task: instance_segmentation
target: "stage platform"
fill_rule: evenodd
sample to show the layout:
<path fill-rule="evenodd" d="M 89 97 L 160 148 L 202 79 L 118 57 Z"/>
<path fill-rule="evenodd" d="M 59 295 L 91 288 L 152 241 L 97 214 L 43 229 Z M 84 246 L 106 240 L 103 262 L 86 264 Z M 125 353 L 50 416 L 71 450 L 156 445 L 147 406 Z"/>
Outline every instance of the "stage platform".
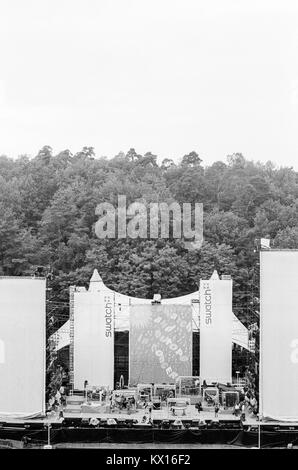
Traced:
<path fill-rule="evenodd" d="M 209 409 L 205 409 L 199 413 L 198 412 L 194 405 L 189 405 L 186 410 L 185 415 L 183 415 L 181 410 L 178 410 L 174 416 L 166 407 L 161 410 L 152 410 L 151 416 L 152 420 L 167 420 L 174 421 L 178 419 L 182 421 L 196 420 L 203 421 L 233 421 L 237 422 L 240 421 L 239 417 L 234 416 L 231 410 L 221 410 L 218 417 L 216 418 L 213 408 Z M 88 412 L 88 411 L 81 412 L 79 405 L 77 408 L 72 407 L 71 412 L 67 412 L 67 407 L 64 413 L 64 418 L 67 419 L 77 418 L 88 419 L 92 418 L 105 419 L 111 418 L 123 420 L 124 419 L 132 419 L 141 422 L 143 416 L 149 417 L 148 409 L 138 409 L 130 412 L 122 411 L 106 412 L 103 407 L 102 411 L 96 407 L 96 410 Z"/>
<path fill-rule="evenodd" d="M 148 412 L 142 409 L 131 413 L 118 412 L 110 413 L 98 413 L 64 412 L 61 418 L 58 413 L 51 414 L 44 418 L 30 419 L 26 420 L 0 417 L 0 439 L 22 442 L 25 447 L 39 447 L 47 443 L 49 424 L 52 444 L 62 445 L 66 442 L 69 447 L 73 443 L 91 443 L 95 444 L 114 443 L 126 444 L 129 448 L 129 443 L 165 444 L 167 443 L 201 445 L 205 444 L 242 446 L 247 447 L 262 447 L 285 446 L 289 443 L 293 444 L 298 443 L 298 423 L 289 423 L 273 421 L 259 422 L 256 417 L 247 413 L 245 421 L 241 421 L 239 417 L 235 417 L 230 410 L 221 410 L 219 417 L 215 418 L 213 409 L 205 409 L 199 414 L 194 406 L 190 406 L 185 416 L 174 416 L 166 409 L 152 411 L 152 424 L 141 423 L 144 415 L 148 416 Z M 98 418 L 99 423 L 95 426 L 89 422 L 90 418 Z M 114 419 L 116 424 L 109 425 L 107 421 L 110 418 Z M 177 419 L 182 421 L 182 426 L 173 425 Z"/>
<path fill-rule="evenodd" d="M 152 421 L 167 421 L 174 422 L 177 418 L 183 422 L 196 421 L 211 423 L 224 423 L 226 422 L 241 423 L 241 427 L 245 429 L 252 428 L 256 429 L 259 427 L 264 430 L 275 429 L 280 428 L 286 430 L 298 430 L 298 422 L 288 422 L 272 420 L 259 421 L 258 418 L 250 414 L 246 414 L 245 421 L 240 421 L 240 418 L 235 416 L 228 412 L 221 412 L 219 417 L 215 418 L 213 410 L 200 412 L 200 414 L 195 410 L 185 416 L 178 417 L 172 415 L 165 410 L 152 410 Z M 139 410 L 135 413 L 125 413 L 121 412 L 115 413 L 88 413 L 74 412 L 70 413 L 64 412 L 63 417 L 59 417 L 59 413 L 54 413 L 41 418 L 32 418 L 26 419 L 3 417 L 0 416 L 0 428 L 6 425 L 27 426 L 31 425 L 38 426 L 43 426 L 47 427 L 49 424 L 58 427 L 64 424 L 66 420 L 88 420 L 94 417 L 102 421 L 106 420 L 110 418 L 121 421 L 132 420 L 138 422 L 135 424 L 145 424 L 140 422 L 145 414 L 148 418 L 148 413 L 142 413 L 142 410 Z"/>

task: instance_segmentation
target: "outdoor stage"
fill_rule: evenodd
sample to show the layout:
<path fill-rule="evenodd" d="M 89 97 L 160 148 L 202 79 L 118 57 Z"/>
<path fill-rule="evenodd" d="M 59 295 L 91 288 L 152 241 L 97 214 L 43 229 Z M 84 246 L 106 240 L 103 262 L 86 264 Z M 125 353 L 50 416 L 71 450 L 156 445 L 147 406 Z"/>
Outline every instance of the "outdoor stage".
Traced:
<path fill-rule="evenodd" d="M 115 388 L 113 369 L 115 361 L 113 344 L 109 344 L 110 366 L 104 353 L 85 354 L 86 366 L 82 363 L 79 387 L 74 387 L 73 379 L 77 373 L 73 366 L 78 361 L 70 361 L 69 385 L 51 388 L 48 403 L 49 411 L 46 418 L 28 420 L 29 416 L 45 416 L 45 337 L 31 350 L 31 340 L 44 330 L 44 324 L 40 323 L 37 330 L 32 327 L 30 341 L 19 348 L 12 364 L 6 359 L 13 356 L 7 353 L 15 342 L 13 314 L 16 318 L 23 310 L 23 304 L 18 304 L 16 308 L 8 308 L 2 316 L 3 329 L 8 324 L 8 331 L 2 343 L 2 364 L 9 387 L 3 388 L 0 419 L 0 440 L 19 441 L 28 446 L 42 446 L 49 442 L 53 445 L 67 443 L 139 443 L 154 444 L 163 443 L 188 444 L 237 445 L 247 447 L 283 446 L 298 443 L 298 419 L 295 392 L 297 374 L 298 340 L 291 338 L 297 324 L 296 305 L 291 301 L 287 311 L 291 313 L 291 321 L 287 326 L 286 344 L 281 331 L 279 314 L 283 307 L 282 303 L 276 310 L 276 324 L 280 329 L 269 330 L 267 325 L 271 320 L 271 301 L 276 302 L 272 293 L 271 278 L 265 287 L 266 296 L 261 299 L 264 312 L 261 342 L 261 363 L 264 358 L 265 349 L 268 364 L 260 369 L 260 408 L 258 401 L 256 377 L 247 374 L 243 381 L 231 381 L 231 327 L 225 343 L 229 350 L 229 358 L 224 361 L 227 369 L 221 382 L 191 375 L 178 376 L 170 382 L 165 382 L 160 370 L 177 375 L 179 361 L 186 363 L 191 371 L 191 348 L 183 349 L 183 343 L 192 344 L 192 311 L 188 308 L 164 307 L 159 304 L 140 304 L 130 324 L 130 353 L 132 340 L 136 340 L 136 350 L 130 365 L 136 370 L 135 377 L 144 372 L 144 364 L 151 365 L 143 379 L 150 379 L 146 382 L 132 384 L 130 388 L 124 388 L 124 375 L 120 376 Z M 82 296 L 82 328 L 86 326 L 85 337 L 75 336 L 84 351 L 93 323 L 97 324 L 98 313 L 103 299 L 107 317 L 111 309 L 106 292 L 102 300 L 101 290 L 90 282 L 90 291 L 76 291 L 77 296 Z M 19 371 L 23 363 L 24 352 L 31 354 L 41 354 L 40 366 L 34 368 L 30 367 L 21 382 L 27 383 L 26 393 L 21 394 Z M 28 279 L 1 279 L 3 292 L 9 291 L 9 297 L 13 298 L 15 284 L 21 284 L 23 294 L 28 301 L 26 315 L 31 313 L 30 295 L 26 297 Z M 164 336 L 155 352 L 159 362 L 143 354 L 145 344 L 151 344 L 156 335 L 165 329 L 177 332 L 171 337 Z M 98 373 L 97 363 L 89 360 L 100 356 L 104 361 L 100 365 L 106 371 L 106 386 L 94 386 L 93 369 Z M 298 261 L 298 251 L 293 259 L 292 253 L 278 254 L 285 257 L 283 276 L 288 272 L 291 280 Z M 187 315 L 188 338 L 184 337 L 176 324 L 182 313 Z M 39 303 L 44 306 L 44 295 L 45 285 L 31 280 L 39 294 Z M 275 344 L 280 344 L 284 359 L 289 361 L 288 367 L 283 367 Z M 83 321 L 90 309 L 89 296 L 94 300 L 90 324 Z M 211 281 L 205 281 L 206 306 L 209 306 Z M 221 375 L 225 368 L 217 356 L 215 376 Z M 271 257 L 267 268 L 270 273 L 277 253 L 269 252 L 264 258 Z M 236 404 L 245 407 L 245 416 L 235 416 Z M 261 416 L 277 417 L 276 420 L 259 421 L 253 411 Z M 156 320 L 156 325 L 151 329 L 152 337 L 145 336 L 148 326 Z M 163 350 L 166 344 L 172 344 L 168 360 Z M 224 280 L 212 279 L 213 283 L 224 287 Z M 11 387 L 16 394 L 14 400 L 8 393 Z M 215 406 L 220 405 L 219 415 L 215 415 Z M 41 308 L 38 303 L 35 313 L 38 317 Z M 160 381 L 151 384 L 155 374 Z M 22 415 L 28 418 L 17 419 L 12 417 Z M 145 338 L 146 343 L 138 342 L 138 338 Z M 24 329 L 18 333 L 21 342 Z M 277 363 L 282 374 L 275 371 Z M 94 345 L 100 340 L 95 334 Z M 291 292 L 296 295 L 294 283 Z M 273 342 L 275 331 L 279 336 Z M 18 402 L 18 393 L 24 402 Z M 200 345 L 204 343 L 200 332 Z M 31 389 L 38 392 L 31 396 Z M 284 378 L 277 383 L 276 377 Z M 173 366 L 164 369 L 168 363 Z M 284 388 L 278 385 L 286 382 Z M 292 381 L 289 387 L 288 378 Z M 294 349 L 289 351 L 288 345 Z"/>

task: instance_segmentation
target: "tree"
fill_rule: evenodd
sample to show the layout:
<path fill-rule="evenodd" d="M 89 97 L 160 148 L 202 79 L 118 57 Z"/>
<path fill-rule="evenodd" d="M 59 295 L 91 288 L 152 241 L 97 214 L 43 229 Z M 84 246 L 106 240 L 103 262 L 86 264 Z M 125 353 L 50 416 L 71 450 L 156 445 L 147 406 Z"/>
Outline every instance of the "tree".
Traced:
<path fill-rule="evenodd" d="M 199 156 L 195 151 L 190 152 L 190 153 L 183 156 L 181 164 L 183 166 L 195 167 L 200 165 L 202 161 L 202 160 Z"/>
<path fill-rule="evenodd" d="M 298 249 L 298 226 L 294 226 L 296 227 L 286 227 L 286 228 L 279 231 L 276 236 L 273 243 L 274 244 L 274 248 L 289 249 Z"/>
<path fill-rule="evenodd" d="M 194 151 L 185 155 L 179 165 L 166 157 L 159 166 L 157 156 L 150 152 L 139 154 L 132 147 L 127 153 L 121 152 L 112 159 L 96 157 L 93 147 L 85 147 L 74 155 L 67 149 L 54 155 L 51 146 L 44 146 L 33 160 L 24 155 L 15 160 L 0 155 L 0 271 L 2 275 L 31 275 L 38 266 L 50 266 L 54 276 L 51 286 L 54 297 L 67 303 L 69 284 L 87 285 L 95 267 L 109 287 L 125 294 L 147 298 L 158 292 L 164 297 L 175 297 L 197 290 L 200 278 L 209 278 L 215 268 L 221 274 L 230 274 L 233 279 L 234 312 L 247 324 L 258 315 L 258 270 L 254 239 L 269 236 L 273 241 L 276 248 L 298 248 L 298 174 L 293 168 L 276 168 L 270 161 L 265 164 L 248 161 L 240 152 L 227 157 L 227 162 L 219 161 L 204 168 L 200 156 Z M 127 204 L 141 200 L 148 207 L 151 202 L 204 203 L 204 244 L 198 249 L 189 252 L 181 239 L 114 239 L 98 240 L 93 227 L 97 219 L 95 208 L 100 202 L 109 202 L 117 207 L 118 195 L 126 195 Z"/>

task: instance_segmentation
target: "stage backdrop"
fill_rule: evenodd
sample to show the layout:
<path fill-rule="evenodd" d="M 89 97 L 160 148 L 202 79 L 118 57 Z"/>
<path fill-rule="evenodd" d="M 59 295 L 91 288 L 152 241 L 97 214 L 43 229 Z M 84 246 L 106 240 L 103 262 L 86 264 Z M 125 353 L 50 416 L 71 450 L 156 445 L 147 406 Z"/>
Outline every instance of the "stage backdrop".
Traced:
<path fill-rule="evenodd" d="M 85 380 L 87 380 L 89 385 L 96 386 L 108 386 L 113 390 L 114 380 L 114 294 L 108 291 L 84 291 L 86 292 L 74 292 L 74 389 L 83 390 Z"/>
<path fill-rule="evenodd" d="M 0 277 L 0 415 L 23 416 L 39 415 L 45 412 L 45 315 L 45 300 L 46 284 L 44 279 L 37 279 L 17 277 Z"/>
<path fill-rule="evenodd" d="M 139 383 L 174 383 L 177 376 L 187 376 L 192 375 L 192 313 L 190 305 L 154 304 L 143 304 L 130 306 L 129 360 L 129 379 L 130 385 L 135 385 Z"/>
<path fill-rule="evenodd" d="M 233 322 L 232 303 L 232 280 L 211 280 L 201 280 L 200 285 L 200 373 L 201 381 L 206 380 L 207 383 L 216 382 L 227 383 L 232 381 L 232 326 Z"/>
<path fill-rule="evenodd" d="M 288 251 L 261 251 L 260 256 L 260 315 L 261 323 L 260 328 L 261 332 L 260 355 L 261 366 L 260 375 L 260 412 L 262 416 L 283 420 L 289 420 L 298 421 L 298 401 L 297 397 L 298 383 L 298 306 L 297 302 L 298 284 L 298 251 Z"/>

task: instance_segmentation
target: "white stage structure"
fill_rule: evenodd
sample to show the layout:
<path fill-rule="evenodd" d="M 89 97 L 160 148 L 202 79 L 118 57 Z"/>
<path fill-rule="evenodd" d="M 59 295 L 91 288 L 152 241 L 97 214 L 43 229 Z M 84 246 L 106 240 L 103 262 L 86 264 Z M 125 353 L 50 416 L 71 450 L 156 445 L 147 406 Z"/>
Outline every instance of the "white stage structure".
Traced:
<path fill-rule="evenodd" d="M 0 402 L 0 416 L 8 417 L 31 417 L 45 414 L 45 352 L 46 348 L 45 331 L 46 308 L 45 301 L 46 283 L 45 279 L 37 278 L 13 277 L 0 277 Z"/>
<path fill-rule="evenodd" d="M 232 332 L 233 324 L 232 301 L 232 279 L 220 279 L 215 271 L 210 280 L 201 280 L 200 285 L 200 375 L 201 381 L 206 381 L 208 385 L 213 382 L 228 383 L 232 383 Z"/>
<path fill-rule="evenodd" d="M 99 342 L 94 334 L 90 343 L 90 324 L 97 318 L 98 324 L 97 329 L 105 317 L 104 308 L 104 297 L 108 295 L 113 304 L 114 331 L 129 331 L 129 322 L 131 306 L 136 305 L 151 305 L 152 300 L 127 296 L 110 289 L 104 284 L 97 270 L 94 270 L 88 292 L 85 288 L 77 287 L 70 287 L 70 319 L 52 337 L 56 344 L 57 350 L 70 345 L 70 368 L 74 375 L 72 379 L 74 387 L 81 389 L 85 380 L 91 385 L 102 385 L 102 370 L 105 375 L 107 364 L 110 371 L 114 371 L 114 354 L 109 341 L 108 352 L 105 356 L 106 360 L 101 366 L 101 360 L 97 353 L 93 355 L 99 346 L 95 344 Z M 161 299 L 161 305 L 190 305 L 192 312 L 192 331 L 200 331 L 200 298 L 199 291 L 175 298 L 169 299 Z M 246 328 L 230 310 L 232 325 L 230 339 L 230 348 L 234 343 L 248 350 L 248 332 Z M 92 367 L 96 369 L 96 376 L 86 372 Z M 82 329 L 75 325 L 75 317 L 82 325 Z M 112 387 L 112 373 L 107 384 Z M 89 312 L 88 302 L 94 303 Z M 226 281 L 216 281 L 224 286 Z M 93 366 L 89 363 L 95 362 Z"/>
<path fill-rule="evenodd" d="M 90 281 L 89 290 L 81 289 L 74 292 L 74 301 L 73 330 L 74 334 L 73 351 L 74 389 L 83 389 L 86 379 L 90 385 L 106 386 L 113 390 L 114 378 L 114 293 L 105 289 L 98 290 L 97 288 L 101 281 L 98 273 L 95 271 Z"/>
<path fill-rule="evenodd" d="M 271 250 L 260 252 L 260 329 L 261 333 L 260 344 L 260 417 L 288 421 L 298 421 L 297 389 L 298 381 L 298 310 L 297 303 L 298 281 L 298 250 Z"/>

